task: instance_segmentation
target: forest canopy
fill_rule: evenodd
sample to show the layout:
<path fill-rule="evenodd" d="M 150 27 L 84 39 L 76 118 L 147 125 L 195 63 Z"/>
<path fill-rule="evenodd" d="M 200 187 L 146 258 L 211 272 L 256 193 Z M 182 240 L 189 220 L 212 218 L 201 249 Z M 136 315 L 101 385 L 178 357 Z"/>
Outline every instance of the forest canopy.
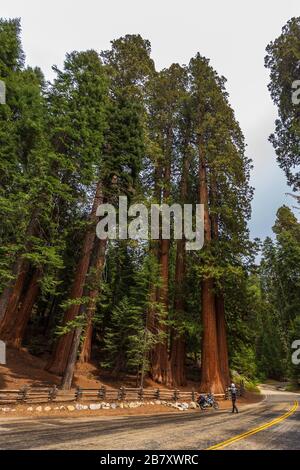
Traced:
<path fill-rule="evenodd" d="M 209 59 L 198 53 L 186 65 L 174 64 L 158 72 L 151 56 L 151 43 L 138 35 L 128 35 L 112 41 L 109 51 L 74 51 L 67 54 L 62 68 L 52 67 L 56 77 L 49 84 L 40 69 L 26 66 L 21 40 L 20 20 L 0 19 L 0 79 L 6 85 L 6 103 L 0 105 L 0 336 L 12 348 L 26 347 L 33 354 L 47 358 L 46 370 L 61 376 L 63 387 L 70 388 L 76 362 L 94 362 L 100 371 L 107 370 L 116 378 L 131 374 L 141 385 L 148 376 L 155 382 L 174 387 L 186 385 L 189 380 L 198 381 L 200 391 L 223 392 L 233 375 L 252 381 L 268 378 L 299 380 L 299 368 L 291 363 L 291 342 L 300 337 L 300 223 L 287 206 L 279 207 L 273 229 L 274 237 L 263 241 L 251 240 L 248 227 L 254 188 L 250 186 L 251 160 L 246 156 L 244 136 L 229 101 L 225 79 L 211 65 Z M 96 234 L 97 208 L 104 203 L 117 207 L 120 196 L 126 196 L 128 204 L 202 204 L 204 209 L 204 248 L 193 251 L 186 250 L 186 239 L 163 238 L 143 240 L 119 239 L 99 239 Z M 270 70 L 270 91 L 279 113 L 275 132 L 270 138 L 288 181 L 296 195 L 299 188 L 299 109 L 288 102 L 287 94 L 300 58 L 300 19 L 294 18 L 283 28 L 282 35 L 267 47 L 266 65 Z M 255 261 L 261 249 L 260 265 Z"/>

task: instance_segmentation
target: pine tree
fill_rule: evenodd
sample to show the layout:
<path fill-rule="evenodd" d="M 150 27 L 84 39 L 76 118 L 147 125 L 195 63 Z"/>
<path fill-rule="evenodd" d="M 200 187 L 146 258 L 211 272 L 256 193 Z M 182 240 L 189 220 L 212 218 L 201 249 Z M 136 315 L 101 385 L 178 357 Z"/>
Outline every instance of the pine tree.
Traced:
<path fill-rule="evenodd" d="M 300 185 L 300 175 L 299 171 L 300 159 L 300 108 L 299 104 L 300 44 L 300 18 L 296 17 L 289 20 L 282 30 L 281 35 L 269 44 L 266 49 L 267 53 L 265 60 L 265 65 L 270 71 L 270 82 L 268 87 L 273 101 L 278 106 L 278 118 L 275 123 L 275 132 L 269 137 L 275 149 L 279 165 L 284 171 L 286 175 L 288 183 L 295 191 L 299 191 Z"/>
<path fill-rule="evenodd" d="M 34 304 L 39 288 L 25 290 L 36 270 L 40 271 L 39 282 L 44 290 L 50 284 L 53 271 L 60 268 L 62 264 L 59 252 L 62 247 L 57 232 L 56 222 L 52 220 L 53 210 L 53 199 L 57 185 L 56 178 L 49 181 L 51 158 L 46 133 L 45 101 L 43 96 L 44 82 L 41 72 L 37 69 L 24 69 L 24 56 L 19 41 L 20 25 L 18 21 L 3 22 L 1 24 L 4 55 L 1 62 L 4 75 L 8 81 L 6 105 L 1 106 L 0 112 L 4 119 L 4 125 L 1 130 L 9 129 L 10 135 L 2 134 L 4 144 L 1 148 L 2 187 L 1 192 L 1 210 L 6 221 L 3 227 L 1 266 L 3 267 L 4 283 L 0 301 L 1 335 L 8 343 L 20 345 L 23 337 L 18 337 L 18 328 L 14 329 L 16 318 L 22 322 L 23 311 L 26 319 L 29 306 Z M 45 278 L 44 284 L 40 278 Z M 23 310 L 22 304 L 27 305 Z M 11 50 L 5 49 L 9 46 Z"/>

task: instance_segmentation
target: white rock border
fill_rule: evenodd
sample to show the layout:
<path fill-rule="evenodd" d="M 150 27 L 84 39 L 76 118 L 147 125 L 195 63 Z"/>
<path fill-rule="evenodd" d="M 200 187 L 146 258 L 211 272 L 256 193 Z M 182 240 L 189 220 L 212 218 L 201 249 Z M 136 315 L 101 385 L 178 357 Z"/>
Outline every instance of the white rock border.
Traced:
<path fill-rule="evenodd" d="M 175 408 L 181 411 L 186 411 L 190 409 L 195 409 L 199 408 L 198 402 L 178 402 L 159 400 L 153 401 L 137 401 L 109 402 L 81 403 L 67 403 L 64 405 L 50 406 L 49 404 L 45 406 L 40 405 L 36 406 L 31 406 L 27 407 L 26 411 L 34 413 L 35 412 L 41 413 L 43 411 L 48 413 L 52 411 L 66 411 L 70 412 L 79 411 L 84 411 L 88 410 L 92 411 L 116 409 L 118 408 L 123 409 L 133 409 L 138 408 L 144 406 L 149 406 L 158 405 Z M 7 407 L 0 407 L 0 412 L 7 413 L 16 411 L 16 408 L 12 408 L 5 406 Z"/>

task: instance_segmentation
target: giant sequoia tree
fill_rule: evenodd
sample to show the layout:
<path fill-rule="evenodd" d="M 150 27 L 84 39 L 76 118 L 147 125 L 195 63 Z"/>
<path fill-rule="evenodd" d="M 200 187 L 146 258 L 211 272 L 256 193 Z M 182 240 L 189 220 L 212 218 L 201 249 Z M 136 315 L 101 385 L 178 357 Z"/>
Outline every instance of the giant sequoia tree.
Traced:
<path fill-rule="evenodd" d="M 153 170 L 152 178 L 153 190 L 153 201 L 157 204 L 171 204 L 175 202 L 184 203 L 183 199 L 186 195 L 188 164 L 186 160 L 183 164 L 183 157 L 188 151 L 189 141 L 185 140 L 186 147 L 179 149 L 179 140 L 183 138 L 182 133 L 187 134 L 189 129 L 180 127 L 180 118 L 183 111 L 183 102 L 186 97 L 187 89 L 187 71 L 176 63 L 169 68 L 154 75 L 148 86 L 148 107 L 149 137 L 155 145 L 155 149 L 151 155 Z M 148 322 L 153 331 L 162 333 L 163 340 L 158 342 L 151 353 L 151 376 L 155 381 L 168 384 L 173 384 L 174 361 L 178 362 L 178 368 L 180 368 L 180 361 L 175 358 L 177 345 L 173 342 L 172 367 L 170 360 L 168 347 L 169 343 L 168 339 L 170 332 L 167 323 L 170 316 L 171 306 L 170 291 L 170 240 L 163 238 L 160 226 L 160 239 L 152 242 L 152 250 L 155 254 L 160 267 L 161 281 L 161 287 L 153 291 L 153 298 L 159 303 L 163 310 L 156 312 L 151 309 L 148 313 Z M 184 243 L 178 243 L 178 256 L 177 267 L 178 289 L 184 278 L 183 252 Z M 174 191 L 174 183 L 178 184 L 178 176 L 176 176 L 176 166 L 186 175 L 182 177 L 181 184 L 182 188 L 181 193 Z M 177 294 L 176 311 L 181 310 Z M 174 328 L 171 334 L 175 341 L 175 333 Z M 178 382 L 184 382 L 183 375 Z"/>
<path fill-rule="evenodd" d="M 67 54 L 62 71 L 54 67 L 56 76 L 52 84 L 46 85 L 40 70 L 25 68 L 18 21 L 0 21 L 0 78 L 7 83 L 7 104 L 0 107 L 0 169 L 1 173 L 0 208 L 2 218 L 0 262 L 0 336 L 16 347 L 26 344 L 32 351 L 39 337 L 39 352 L 50 353 L 46 369 L 63 377 L 63 387 L 70 388 L 77 359 L 83 362 L 95 360 L 116 375 L 135 373 L 142 384 L 148 371 L 154 381 L 173 386 L 185 385 L 191 367 L 201 367 L 201 391 L 222 391 L 229 381 L 229 363 L 236 350 L 236 343 L 231 340 L 228 354 L 226 330 L 235 331 L 235 313 L 246 317 L 245 306 L 238 305 L 233 286 L 245 284 L 251 247 L 247 229 L 252 191 L 249 185 L 250 161 L 245 157 L 243 136 L 229 104 L 224 78 L 218 76 L 207 60 L 198 53 L 186 67 L 175 64 L 159 72 L 155 70 L 149 42 L 138 35 L 127 35 L 112 42 L 110 49 L 99 54 L 92 50 Z M 104 201 L 118 209 L 118 196 L 127 196 L 128 203 L 161 204 L 204 204 L 205 244 L 203 250 L 192 252 L 186 251 L 186 239 L 168 240 L 163 237 L 161 216 L 158 240 L 99 240 L 96 235 L 97 207 Z"/>
<path fill-rule="evenodd" d="M 91 215 L 93 221 L 85 237 L 82 256 L 75 273 L 75 279 L 71 296 L 72 304 L 65 314 L 64 323 L 67 330 L 69 322 L 71 331 L 63 335 L 59 340 L 47 369 L 63 375 L 70 356 L 73 369 L 80 338 L 79 330 L 75 330 L 70 323 L 79 316 L 85 315 L 84 340 L 81 353 L 81 361 L 88 359 L 91 353 L 91 346 L 93 330 L 93 319 L 96 299 L 100 292 L 100 285 L 101 275 L 104 264 L 106 241 L 97 242 L 95 233 L 96 217 L 96 210 L 100 203 L 107 202 L 117 205 L 119 195 L 127 195 L 130 200 L 135 192 L 141 164 L 143 145 L 143 132 L 142 128 L 143 108 L 138 100 L 141 96 L 140 83 L 150 61 L 148 57 L 147 44 L 139 37 L 125 37 L 114 43 L 111 51 L 102 54 L 107 70 L 111 72 L 111 79 L 109 83 L 110 94 L 105 111 L 107 122 L 107 127 L 104 133 L 104 141 L 90 147 L 98 149 L 98 160 L 97 164 L 98 182 Z M 93 287 L 88 286 L 88 271 L 94 271 Z M 137 58 L 133 65 L 128 59 L 128 49 L 132 49 L 131 59 Z M 144 54 L 145 65 L 139 61 Z M 96 254 L 92 253 L 98 243 Z M 95 105 L 100 101 L 95 97 Z"/>
<path fill-rule="evenodd" d="M 224 296 L 225 283 L 234 269 L 237 276 L 242 267 L 239 257 L 248 255 L 249 245 L 246 221 L 250 214 L 251 187 L 249 189 L 249 176 L 250 162 L 245 158 L 243 137 L 229 105 L 224 86 L 225 80 L 219 77 L 209 64 L 208 60 L 198 54 L 190 63 L 189 67 L 191 78 L 192 109 L 194 144 L 197 151 L 198 161 L 198 201 L 204 205 L 204 233 L 205 245 L 199 257 L 199 271 L 201 279 L 201 309 L 203 329 L 201 364 L 202 377 L 201 382 L 201 390 L 223 390 L 229 380 L 229 373 L 226 331 Z"/>

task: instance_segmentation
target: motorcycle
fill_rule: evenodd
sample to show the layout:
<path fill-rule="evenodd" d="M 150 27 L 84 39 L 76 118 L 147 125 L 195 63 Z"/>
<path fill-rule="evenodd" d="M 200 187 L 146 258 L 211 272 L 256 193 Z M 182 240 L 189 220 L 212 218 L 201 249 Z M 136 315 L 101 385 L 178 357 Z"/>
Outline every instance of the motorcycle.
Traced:
<path fill-rule="evenodd" d="M 215 410 L 219 409 L 219 405 L 214 396 L 212 393 L 208 393 L 207 395 L 200 395 L 198 401 L 199 407 L 200 405 L 201 410 L 203 410 L 210 407 L 214 408 Z"/>

